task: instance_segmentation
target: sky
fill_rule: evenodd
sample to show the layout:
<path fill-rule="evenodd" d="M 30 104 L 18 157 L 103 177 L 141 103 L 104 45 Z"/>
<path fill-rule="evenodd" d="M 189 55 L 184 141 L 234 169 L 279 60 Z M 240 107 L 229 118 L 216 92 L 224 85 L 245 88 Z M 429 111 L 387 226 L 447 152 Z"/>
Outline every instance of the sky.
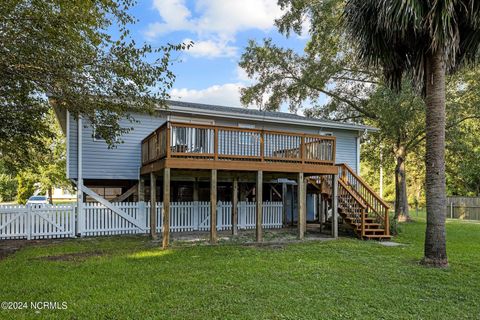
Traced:
<path fill-rule="evenodd" d="M 240 57 L 250 39 L 260 42 L 267 37 L 272 38 L 275 43 L 285 47 L 289 47 L 299 51 L 303 49 L 306 40 L 302 37 L 295 35 L 287 38 L 278 33 L 274 25 L 274 20 L 283 14 L 276 0 L 139 0 L 136 6 L 131 8 L 131 12 L 139 21 L 131 27 L 132 36 L 137 43 L 147 42 L 155 47 L 169 43 L 178 43 L 191 40 L 195 45 L 189 50 L 175 54 L 175 62 L 172 69 L 176 76 L 174 87 L 170 93 L 173 100 L 233 106 L 240 106 L 240 98 L 239 89 L 252 82 L 238 65 Z M 287 111 L 285 106 L 282 111 Z"/>

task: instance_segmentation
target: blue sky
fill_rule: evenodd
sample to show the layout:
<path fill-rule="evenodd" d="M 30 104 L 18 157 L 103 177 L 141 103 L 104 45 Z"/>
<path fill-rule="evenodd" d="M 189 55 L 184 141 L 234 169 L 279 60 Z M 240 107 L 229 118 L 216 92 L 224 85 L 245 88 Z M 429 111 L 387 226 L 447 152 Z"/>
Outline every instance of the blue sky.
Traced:
<path fill-rule="evenodd" d="M 238 61 L 249 39 L 255 39 L 259 41 L 266 37 L 270 37 L 278 44 L 302 51 L 306 40 L 294 35 L 288 39 L 278 33 L 274 25 L 274 19 L 280 17 L 282 13 L 277 4 L 277 0 L 199 0 L 195 1 L 181 0 L 139 0 L 138 4 L 131 9 L 132 14 L 140 21 L 131 28 L 133 38 L 140 43 L 145 42 L 158 46 L 168 42 L 177 43 L 187 40 L 191 40 L 196 44 L 189 51 L 176 54 L 178 60 L 172 68 L 177 77 L 174 88 L 171 92 L 172 99 L 195 102 L 218 104 L 233 106 L 240 106 L 238 90 L 250 81 L 238 66 Z"/>

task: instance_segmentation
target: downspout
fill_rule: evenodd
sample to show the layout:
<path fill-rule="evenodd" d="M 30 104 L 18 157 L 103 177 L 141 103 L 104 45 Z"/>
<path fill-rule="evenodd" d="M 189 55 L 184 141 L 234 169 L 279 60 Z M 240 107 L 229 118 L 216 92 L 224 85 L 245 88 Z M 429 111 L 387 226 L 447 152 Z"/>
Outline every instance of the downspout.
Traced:
<path fill-rule="evenodd" d="M 356 174 L 359 175 L 360 175 L 360 158 L 361 138 L 361 134 L 359 134 L 356 138 Z"/>
<path fill-rule="evenodd" d="M 68 110 L 66 110 L 66 173 L 67 179 L 70 179 L 70 149 L 70 114 Z"/>
<path fill-rule="evenodd" d="M 363 132 L 359 132 L 359 134 L 356 138 L 356 143 L 357 147 L 356 148 L 357 152 L 356 157 L 356 173 L 359 177 L 360 175 L 360 163 L 361 145 L 361 139 L 367 135 L 368 131 L 366 128 Z"/>
<path fill-rule="evenodd" d="M 380 187 L 380 197 L 383 198 L 383 152 L 381 148 L 380 155 L 380 177 L 379 181 Z"/>
<path fill-rule="evenodd" d="M 77 233 L 81 233 L 79 234 L 82 235 L 83 229 L 83 174 L 82 169 L 83 165 L 82 164 L 83 160 L 82 153 L 82 130 L 83 128 L 81 115 L 78 115 L 77 124 L 77 217 L 79 222 L 78 227 Z"/>

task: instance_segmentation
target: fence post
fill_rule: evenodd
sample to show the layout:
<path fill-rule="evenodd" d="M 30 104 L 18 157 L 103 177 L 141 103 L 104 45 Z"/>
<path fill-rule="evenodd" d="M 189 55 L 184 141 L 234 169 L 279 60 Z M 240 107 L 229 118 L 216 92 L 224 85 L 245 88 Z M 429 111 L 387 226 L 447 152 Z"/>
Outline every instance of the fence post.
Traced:
<path fill-rule="evenodd" d="M 194 201 L 193 203 L 194 219 L 194 230 L 199 230 L 199 220 L 200 222 L 199 215 L 199 203 L 198 201 Z"/>
<path fill-rule="evenodd" d="M 76 218 L 75 220 L 76 214 L 76 205 L 74 205 L 70 207 L 70 212 L 69 210 L 70 217 L 70 221 L 71 237 L 75 238 L 76 234 L 75 236 Z"/>
<path fill-rule="evenodd" d="M 79 237 L 83 237 L 84 233 L 84 229 L 85 229 L 84 225 L 85 219 L 85 214 L 84 210 L 85 206 L 83 205 L 79 205 L 81 206 L 77 206 L 77 233 L 81 236 Z"/>
<path fill-rule="evenodd" d="M 453 202 L 451 202 L 450 205 L 450 211 L 451 219 L 453 219 Z"/>
<path fill-rule="evenodd" d="M 146 231 L 148 227 L 147 222 L 147 218 L 146 205 L 145 201 L 139 201 L 138 204 L 138 208 L 137 206 L 138 212 L 139 220 L 145 228 Z"/>
<path fill-rule="evenodd" d="M 27 229 L 27 240 L 31 240 L 32 230 L 32 207 L 31 205 L 27 205 L 27 215 L 26 219 Z"/>
<path fill-rule="evenodd" d="M 237 226 L 241 229 L 245 229 L 245 221 L 246 217 L 245 210 L 244 202 L 242 201 L 240 202 L 238 202 L 238 218 L 239 226 Z"/>

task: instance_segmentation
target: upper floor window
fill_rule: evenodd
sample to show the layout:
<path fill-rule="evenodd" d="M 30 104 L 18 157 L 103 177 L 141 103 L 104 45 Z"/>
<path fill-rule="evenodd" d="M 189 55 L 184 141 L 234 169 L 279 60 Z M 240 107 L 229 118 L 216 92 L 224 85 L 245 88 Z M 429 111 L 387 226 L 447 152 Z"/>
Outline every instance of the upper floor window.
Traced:
<path fill-rule="evenodd" d="M 247 131 L 248 132 L 239 132 L 239 144 L 244 145 L 253 145 L 255 142 L 256 137 L 256 133 L 252 133 Z M 251 129 L 255 129 L 255 124 L 238 123 L 238 127 L 242 128 Z"/>
<path fill-rule="evenodd" d="M 333 136 L 333 132 L 319 131 L 319 134 L 323 136 Z"/>
<path fill-rule="evenodd" d="M 109 137 L 111 133 L 109 132 L 113 130 L 113 125 L 104 123 L 112 123 L 117 122 L 120 120 L 117 114 L 113 112 L 107 111 L 96 111 L 96 122 L 101 124 L 92 124 L 93 129 L 92 136 L 94 141 L 105 141 L 105 137 L 101 135 L 102 131 Z M 118 132 L 116 132 L 114 140 L 116 143 L 118 140 Z"/>

